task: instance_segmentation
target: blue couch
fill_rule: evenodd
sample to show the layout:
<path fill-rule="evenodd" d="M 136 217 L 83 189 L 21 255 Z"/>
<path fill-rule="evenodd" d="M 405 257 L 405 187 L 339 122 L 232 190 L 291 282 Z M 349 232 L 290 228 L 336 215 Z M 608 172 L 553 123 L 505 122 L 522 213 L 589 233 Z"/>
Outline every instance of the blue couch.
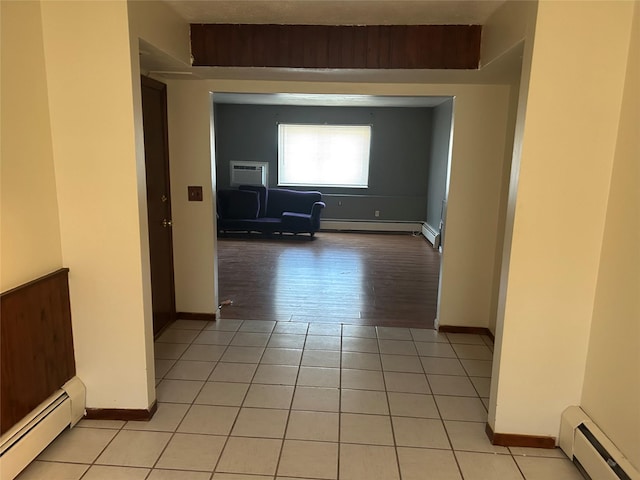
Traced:
<path fill-rule="evenodd" d="M 236 190 L 218 190 L 217 195 L 217 209 L 218 231 L 223 232 L 233 231 L 271 233 L 308 233 L 313 237 L 320 227 L 320 216 L 325 204 L 322 200 L 322 193 L 315 191 L 298 191 L 260 186 L 251 186 L 245 185 Z"/>

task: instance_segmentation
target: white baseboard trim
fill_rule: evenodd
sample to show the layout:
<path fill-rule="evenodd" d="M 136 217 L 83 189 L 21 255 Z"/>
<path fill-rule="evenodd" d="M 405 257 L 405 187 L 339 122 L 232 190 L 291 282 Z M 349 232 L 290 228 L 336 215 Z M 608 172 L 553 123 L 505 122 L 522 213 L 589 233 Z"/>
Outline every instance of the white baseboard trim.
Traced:
<path fill-rule="evenodd" d="M 422 226 L 422 222 L 394 222 L 376 221 L 354 220 L 329 220 L 321 220 L 321 230 L 356 231 L 370 231 L 393 232 L 421 232 Z"/>

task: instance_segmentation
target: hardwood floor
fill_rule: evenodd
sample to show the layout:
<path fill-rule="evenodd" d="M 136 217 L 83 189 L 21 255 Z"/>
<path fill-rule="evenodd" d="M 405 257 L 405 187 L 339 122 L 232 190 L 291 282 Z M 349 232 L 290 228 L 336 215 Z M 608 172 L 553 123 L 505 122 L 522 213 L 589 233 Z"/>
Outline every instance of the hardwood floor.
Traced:
<path fill-rule="evenodd" d="M 436 311 L 440 256 L 423 237 L 409 234 L 377 234 L 318 232 L 311 242 L 308 236 L 224 236 L 218 238 L 219 296 L 221 301 L 232 300 L 234 304 L 222 307 L 221 318 L 317 322 L 334 322 L 350 324 L 433 328 Z"/>

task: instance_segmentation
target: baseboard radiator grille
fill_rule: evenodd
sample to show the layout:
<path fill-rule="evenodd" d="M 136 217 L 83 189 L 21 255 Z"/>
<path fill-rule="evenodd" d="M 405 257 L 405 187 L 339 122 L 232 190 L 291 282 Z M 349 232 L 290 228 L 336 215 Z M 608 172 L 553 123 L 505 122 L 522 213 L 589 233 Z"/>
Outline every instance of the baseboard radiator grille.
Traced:
<path fill-rule="evenodd" d="M 640 473 L 625 457 L 583 410 L 575 405 L 566 409 L 562 415 L 559 444 L 567 456 L 579 465 L 583 473 L 593 480 L 640 480 Z"/>
<path fill-rule="evenodd" d="M 36 408 L 30 414 L 0 437 L 0 479 L 5 480 L 12 480 L 27 466 L 68 426 L 73 426 L 83 417 L 85 409 L 85 386 L 78 377 L 72 377 L 65 385 Z"/>

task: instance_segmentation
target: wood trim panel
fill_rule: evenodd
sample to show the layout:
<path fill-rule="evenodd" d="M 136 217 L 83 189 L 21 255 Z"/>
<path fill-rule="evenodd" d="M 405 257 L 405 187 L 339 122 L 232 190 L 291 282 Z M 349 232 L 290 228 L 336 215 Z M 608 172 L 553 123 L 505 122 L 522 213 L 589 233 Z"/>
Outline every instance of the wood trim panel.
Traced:
<path fill-rule="evenodd" d="M 191 44 L 194 66 L 305 68 L 316 69 L 478 69 L 480 57 L 481 25 L 380 25 L 358 26 L 237 24 L 191 24 Z"/>
<path fill-rule="evenodd" d="M 507 447 L 524 447 L 539 448 L 552 449 L 556 447 L 556 437 L 529 435 L 515 434 L 495 433 L 488 423 L 486 425 L 485 431 L 492 444 Z"/>
<path fill-rule="evenodd" d="M 190 320 L 194 320 L 215 321 L 216 319 L 216 313 L 205 313 L 183 312 L 177 312 L 177 319 Z"/>
<path fill-rule="evenodd" d="M 68 277 L 69 269 L 63 268 L 0 295 L 0 433 L 2 435 L 60 388 L 75 375 L 75 363 L 72 332 Z"/>
<path fill-rule="evenodd" d="M 455 333 L 472 334 L 485 335 L 490 337 L 492 341 L 495 341 L 495 338 L 493 334 L 488 328 L 484 327 L 457 326 L 448 325 L 439 325 L 437 330 L 443 333 Z"/>
<path fill-rule="evenodd" d="M 85 419 L 98 420 L 111 420 L 134 421 L 149 421 L 157 411 L 157 403 L 155 400 L 152 405 L 147 409 L 95 409 L 87 408 L 86 411 Z"/>

